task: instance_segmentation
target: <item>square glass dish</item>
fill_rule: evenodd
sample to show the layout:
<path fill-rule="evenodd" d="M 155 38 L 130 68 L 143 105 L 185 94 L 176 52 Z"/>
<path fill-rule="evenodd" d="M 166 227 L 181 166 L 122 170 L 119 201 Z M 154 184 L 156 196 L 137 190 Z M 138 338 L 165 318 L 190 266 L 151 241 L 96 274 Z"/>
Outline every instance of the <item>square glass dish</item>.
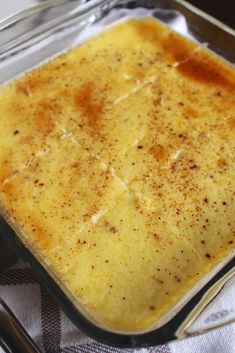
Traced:
<path fill-rule="evenodd" d="M 150 16 L 160 20 L 181 34 L 208 46 L 208 48 L 217 53 L 232 63 L 235 63 L 235 32 L 182 0 L 163 0 L 117 1 L 93 0 L 84 3 L 75 0 L 67 1 L 60 1 L 48 1 L 6 20 L 0 24 L 0 55 L 1 83 L 5 84 L 6 82 L 78 44 L 95 34 L 99 31 L 118 20 L 130 17 L 143 17 Z M 141 347 L 154 345 L 181 338 L 202 333 L 214 328 L 235 321 L 230 312 L 224 319 L 198 326 L 193 324 L 212 303 L 231 286 L 235 274 L 234 250 L 189 291 L 182 298 L 179 302 L 150 329 L 138 332 L 120 332 L 104 328 L 91 317 L 75 297 L 71 294 L 66 286 L 26 240 L 17 227 L 7 216 L 5 210 L 1 207 L 0 233 L 15 244 L 16 244 L 21 254 L 31 265 L 34 272 L 55 298 L 70 318 L 83 332 L 100 341 L 114 346 L 131 347 Z"/>

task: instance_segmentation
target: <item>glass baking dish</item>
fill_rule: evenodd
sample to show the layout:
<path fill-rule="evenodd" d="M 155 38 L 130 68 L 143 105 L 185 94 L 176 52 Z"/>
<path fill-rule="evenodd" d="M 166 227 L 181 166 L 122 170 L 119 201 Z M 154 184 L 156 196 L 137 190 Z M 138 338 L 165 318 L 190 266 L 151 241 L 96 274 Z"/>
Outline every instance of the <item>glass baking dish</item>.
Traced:
<path fill-rule="evenodd" d="M 79 43 L 98 31 L 120 19 L 132 16 L 152 16 L 162 21 L 175 30 L 207 46 L 231 62 L 235 64 L 235 32 L 211 17 L 185 2 L 181 0 L 109 0 L 93 0 L 86 2 L 75 0 L 66 0 L 45 2 L 10 18 L 0 23 L 0 55 L 1 83 L 5 83 L 20 74 L 40 64 Z M 31 264 L 33 270 L 43 284 L 47 288 L 70 318 L 83 332 L 100 341 L 114 346 L 131 347 L 141 347 L 162 344 L 169 341 L 203 333 L 213 328 L 230 323 L 235 320 L 231 313 L 216 321 L 197 325 L 197 321 L 214 302 L 231 287 L 235 272 L 234 250 L 180 300 L 177 304 L 148 331 L 133 333 L 108 331 L 95 322 L 59 279 L 26 241 L 20 232 L 7 216 L 3 208 L 0 211 L 2 217 L 0 221 L 0 233 L 17 246 L 22 257 Z"/>

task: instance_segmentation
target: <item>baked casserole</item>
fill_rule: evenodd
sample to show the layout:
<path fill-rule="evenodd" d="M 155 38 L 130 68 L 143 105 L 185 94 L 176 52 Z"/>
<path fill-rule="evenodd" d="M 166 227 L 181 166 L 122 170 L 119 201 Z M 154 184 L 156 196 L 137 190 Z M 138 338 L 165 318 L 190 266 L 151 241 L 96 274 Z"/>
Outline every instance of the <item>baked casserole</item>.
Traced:
<path fill-rule="evenodd" d="M 0 89 L 0 200 L 2 209 L 21 232 L 25 245 L 30 244 L 96 321 L 109 329 L 124 332 L 138 332 L 152 327 L 181 297 L 234 248 L 235 234 L 235 72 L 232 66 L 204 48 L 181 36 L 154 19 L 145 18 L 126 20 L 115 25 L 77 47 L 7 84 Z"/>

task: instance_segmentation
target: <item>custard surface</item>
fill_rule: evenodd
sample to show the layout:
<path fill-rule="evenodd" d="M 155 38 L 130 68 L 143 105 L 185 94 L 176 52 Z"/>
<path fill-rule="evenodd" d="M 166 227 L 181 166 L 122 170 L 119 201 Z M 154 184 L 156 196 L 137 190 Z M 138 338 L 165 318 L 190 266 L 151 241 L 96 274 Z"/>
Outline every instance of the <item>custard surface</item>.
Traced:
<path fill-rule="evenodd" d="M 10 219 L 22 233 L 22 240 L 33 248 L 96 320 L 107 328 L 124 331 L 137 331 L 149 328 L 165 313 L 200 279 L 217 263 L 234 249 L 235 232 L 235 73 L 232 67 L 205 49 L 187 40 L 151 18 L 129 20 L 114 27 L 0 89 L 0 203 Z"/>

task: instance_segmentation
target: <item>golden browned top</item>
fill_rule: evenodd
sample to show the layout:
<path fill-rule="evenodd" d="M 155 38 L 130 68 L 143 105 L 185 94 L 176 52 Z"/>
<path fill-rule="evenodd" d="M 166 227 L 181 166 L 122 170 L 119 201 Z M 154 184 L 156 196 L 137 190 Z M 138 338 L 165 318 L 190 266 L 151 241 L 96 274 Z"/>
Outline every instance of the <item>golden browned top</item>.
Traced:
<path fill-rule="evenodd" d="M 170 308 L 208 271 L 234 248 L 235 226 L 235 73 L 233 67 L 206 50 L 180 36 L 155 20 L 147 18 L 129 20 L 109 29 L 93 39 L 29 73 L 0 90 L 0 202 L 17 229 L 22 232 L 23 241 L 34 249 L 98 322 L 109 328 L 136 331 L 149 328 Z"/>

